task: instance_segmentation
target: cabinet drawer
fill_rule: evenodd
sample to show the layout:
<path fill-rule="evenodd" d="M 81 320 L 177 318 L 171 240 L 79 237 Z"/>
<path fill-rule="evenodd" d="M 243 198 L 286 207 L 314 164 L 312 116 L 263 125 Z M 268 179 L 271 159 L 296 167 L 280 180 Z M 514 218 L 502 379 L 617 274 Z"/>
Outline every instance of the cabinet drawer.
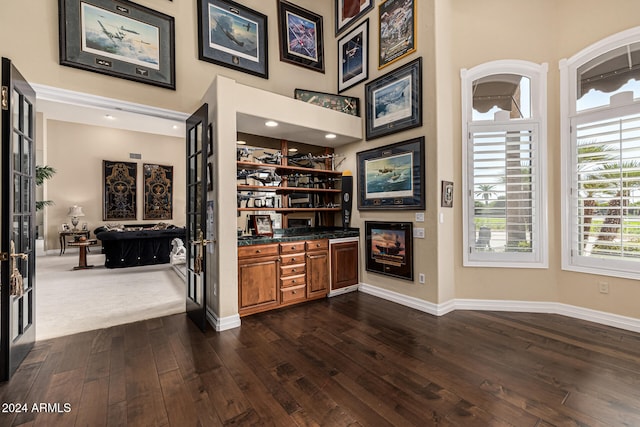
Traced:
<path fill-rule="evenodd" d="M 254 257 L 259 256 L 278 255 L 278 244 L 277 244 L 260 245 L 256 245 L 244 246 L 238 247 L 238 258 Z"/>
<path fill-rule="evenodd" d="M 281 243 L 280 244 L 280 253 L 283 254 L 290 254 L 299 252 L 303 252 L 305 249 L 305 242 L 303 241 L 297 241 L 299 242 Z"/>
<path fill-rule="evenodd" d="M 317 240 L 312 240 L 306 241 L 306 251 L 323 250 L 328 250 L 328 239 L 319 239 Z"/>
<path fill-rule="evenodd" d="M 306 283 L 306 277 L 305 273 L 300 275 L 285 277 L 280 279 L 281 287 L 282 288 L 297 286 L 302 285 L 304 286 Z"/>
<path fill-rule="evenodd" d="M 296 301 L 304 301 L 306 297 L 305 290 L 305 286 L 290 287 L 281 290 L 281 303 L 283 304 L 290 303 Z"/>
<path fill-rule="evenodd" d="M 298 253 L 291 255 L 282 255 L 281 258 L 281 263 L 283 266 L 304 263 L 305 261 L 305 254 L 303 251 L 302 253 Z"/>
<path fill-rule="evenodd" d="M 305 264 L 295 264 L 291 265 L 281 266 L 281 273 L 280 271 L 281 277 L 283 277 L 303 274 L 305 273 Z"/>

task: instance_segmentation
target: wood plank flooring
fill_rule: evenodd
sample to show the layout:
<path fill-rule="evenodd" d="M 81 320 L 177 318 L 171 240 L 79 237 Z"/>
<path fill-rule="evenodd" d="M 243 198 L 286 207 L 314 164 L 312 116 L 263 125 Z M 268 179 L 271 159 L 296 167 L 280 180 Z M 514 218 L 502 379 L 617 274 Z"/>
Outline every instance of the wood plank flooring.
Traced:
<path fill-rule="evenodd" d="M 10 382 L 0 384 L 1 409 L 0 426 L 225 426 L 230 425 L 309 426 L 640 426 L 640 334 L 555 315 L 462 311 L 436 317 L 358 292 L 243 318 L 241 328 L 218 333 L 211 330 L 203 334 L 182 314 L 39 342 Z M 26 404 L 19 413 L 9 404 Z"/>

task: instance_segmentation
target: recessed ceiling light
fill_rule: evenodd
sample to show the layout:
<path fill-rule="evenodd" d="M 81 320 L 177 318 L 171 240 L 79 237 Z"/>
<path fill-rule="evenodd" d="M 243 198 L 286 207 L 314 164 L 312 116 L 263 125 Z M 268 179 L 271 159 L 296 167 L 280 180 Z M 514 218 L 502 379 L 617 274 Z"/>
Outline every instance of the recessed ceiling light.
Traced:
<path fill-rule="evenodd" d="M 240 140 L 239 140 L 235 142 L 237 143 L 235 144 L 240 145 L 246 145 L 246 141 Z"/>
<path fill-rule="evenodd" d="M 173 125 L 172 128 L 176 130 L 180 127 L 177 125 Z"/>
<path fill-rule="evenodd" d="M 265 124 L 267 127 L 274 127 L 278 126 L 278 123 L 274 121 L 269 121 L 265 122 Z"/>
<path fill-rule="evenodd" d="M 298 149 L 296 148 L 290 148 L 289 147 L 288 152 L 293 153 L 298 152 Z"/>
<path fill-rule="evenodd" d="M 105 118 L 111 120 L 115 120 L 115 117 L 109 114 L 107 114 L 106 113 Z"/>
<path fill-rule="evenodd" d="M 327 139 L 335 139 L 337 136 L 335 134 L 329 133 L 330 134 L 326 134 L 325 137 Z"/>

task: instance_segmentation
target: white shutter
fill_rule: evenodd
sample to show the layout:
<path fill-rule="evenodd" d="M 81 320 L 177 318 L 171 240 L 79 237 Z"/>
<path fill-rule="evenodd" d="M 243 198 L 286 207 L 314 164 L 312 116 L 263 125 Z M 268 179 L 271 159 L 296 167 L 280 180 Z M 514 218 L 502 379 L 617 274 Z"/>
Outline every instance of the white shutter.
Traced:
<path fill-rule="evenodd" d="M 539 143 L 536 123 L 517 123 L 506 122 L 489 125 L 470 125 L 467 178 L 469 219 L 468 229 L 469 261 L 507 262 L 537 262 L 539 258 L 538 201 L 538 189 L 537 176 L 539 175 L 538 150 Z"/>
<path fill-rule="evenodd" d="M 608 112 L 604 114 L 593 114 L 573 120 L 574 129 L 573 140 L 573 172 L 575 187 L 572 193 L 573 218 L 572 243 L 574 262 L 581 265 L 611 270 L 619 270 L 637 273 L 640 263 L 640 114 L 635 114 L 615 117 L 615 112 Z"/>

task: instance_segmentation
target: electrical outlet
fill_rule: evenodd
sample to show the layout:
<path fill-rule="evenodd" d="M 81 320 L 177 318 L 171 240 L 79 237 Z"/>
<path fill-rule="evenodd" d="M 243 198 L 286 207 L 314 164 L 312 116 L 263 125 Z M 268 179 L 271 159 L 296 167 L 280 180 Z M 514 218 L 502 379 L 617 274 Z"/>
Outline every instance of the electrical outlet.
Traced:
<path fill-rule="evenodd" d="M 419 282 L 420 284 L 424 284 L 425 282 L 425 274 L 423 273 L 419 273 Z"/>
<path fill-rule="evenodd" d="M 604 282 L 602 281 L 600 282 L 599 283 L 599 292 L 603 294 L 608 294 L 609 292 L 609 286 L 608 282 Z"/>
<path fill-rule="evenodd" d="M 425 229 L 423 228 L 414 228 L 413 237 L 418 238 L 425 238 Z"/>

